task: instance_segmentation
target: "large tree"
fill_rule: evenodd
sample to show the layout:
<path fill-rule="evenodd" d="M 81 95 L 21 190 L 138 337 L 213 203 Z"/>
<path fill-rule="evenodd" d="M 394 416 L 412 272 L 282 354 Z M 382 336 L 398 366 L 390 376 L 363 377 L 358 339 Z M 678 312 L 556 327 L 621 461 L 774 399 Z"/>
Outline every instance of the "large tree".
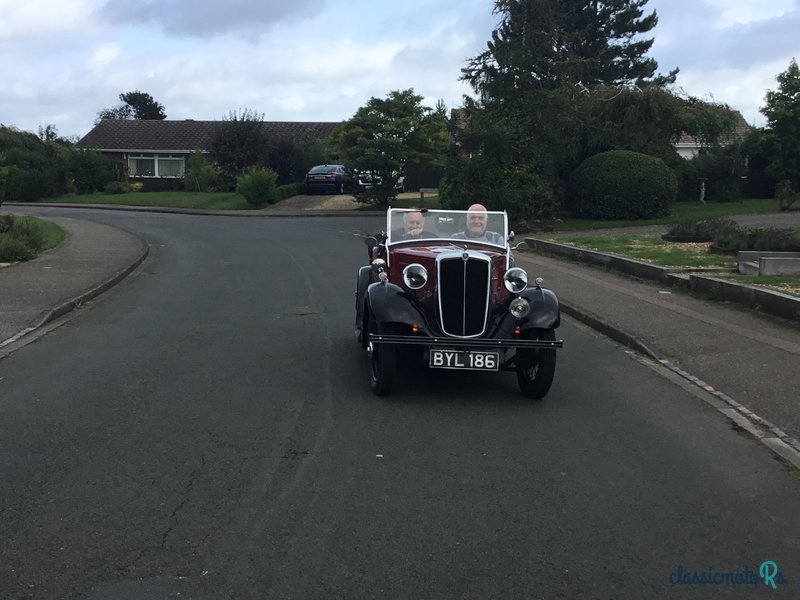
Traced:
<path fill-rule="evenodd" d="M 471 59 L 463 70 L 462 79 L 468 81 L 484 100 L 504 100 L 529 90 L 547 90 L 573 84 L 588 87 L 599 85 L 620 85 L 654 83 L 663 85 L 674 81 L 677 69 L 666 76 L 655 76 L 657 62 L 646 56 L 654 40 L 639 37 L 653 29 L 658 21 L 655 11 L 645 16 L 643 8 L 648 0 L 495 0 L 494 12 L 500 16 L 500 22 L 485 50 Z"/>
<path fill-rule="evenodd" d="M 800 69 L 795 59 L 792 59 L 787 70 L 777 75 L 778 89 L 774 91 L 768 90 L 766 94 L 765 106 L 760 109 L 767 119 L 766 137 L 771 159 L 768 170 L 779 182 L 778 194 L 786 208 L 795 200 L 800 192 Z"/>
<path fill-rule="evenodd" d="M 448 140 L 446 111 L 440 102 L 435 109 L 421 105 L 423 97 L 414 93 L 413 89 L 392 91 L 383 99 L 373 97 L 348 120 L 333 133 L 331 143 L 341 157 L 351 168 L 373 172 L 382 182 L 362 198 L 366 201 L 385 208 L 396 193 L 395 186 L 408 166 L 433 167 L 444 165 Z"/>
<path fill-rule="evenodd" d="M 96 122 L 109 119 L 115 119 L 162 120 L 166 119 L 166 114 L 162 105 L 154 100 L 150 94 L 136 90 L 131 92 L 123 93 L 119 95 L 122 104 L 116 106 L 111 108 L 105 108 L 98 112 Z"/>

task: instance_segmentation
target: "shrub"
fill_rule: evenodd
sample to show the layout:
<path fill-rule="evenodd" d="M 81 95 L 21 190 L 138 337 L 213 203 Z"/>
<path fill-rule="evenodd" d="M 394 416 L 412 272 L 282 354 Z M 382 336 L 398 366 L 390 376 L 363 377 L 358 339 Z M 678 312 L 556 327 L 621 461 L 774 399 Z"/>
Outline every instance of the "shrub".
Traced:
<path fill-rule="evenodd" d="M 19 239 L 35 253 L 41 250 L 44 246 L 46 242 L 46 236 L 40 225 L 33 219 L 24 217 L 15 219 L 11 228 L 6 234 L 7 237 Z"/>
<path fill-rule="evenodd" d="M 785 252 L 800 252 L 800 229 L 790 229 L 759 228 L 750 230 L 727 230 L 714 238 L 715 245 L 725 250 L 751 250 Z"/>
<path fill-rule="evenodd" d="M 567 206 L 573 216 L 592 219 L 644 219 L 664 215 L 676 197 L 677 185 L 675 174 L 661 159 L 635 152 L 615 150 L 595 155 L 585 160 L 570 176 Z"/>
<path fill-rule="evenodd" d="M 0 215 L 0 234 L 6 233 L 11 230 L 15 221 L 15 217 L 12 215 Z"/>
<path fill-rule="evenodd" d="M 289 184 L 282 185 L 277 188 L 279 197 L 281 200 L 289 198 L 294 196 L 299 195 L 304 193 L 304 183 L 291 183 Z"/>
<path fill-rule="evenodd" d="M 277 175 L 272 169 L 260 167 L 256 167 L 249 170 L 237 178 L 237 185 L 236 190 L 240 195 L 244 196 L 248 203 L 252 205 L 258 205 L 266 203 L 275 203 L 279 198 L 279 193 L 276 185 Z"/>
<path fill-rule="evenodd" d="M 114 194 L 123 194 L 131 192 L 132 190 L 131 186 L 127 182 L 117 181 L 111 181 L 105 185 L 104 189 L 105 193 Z"/>
<path fill-rule="evenodd" d="M 9 170 L 9 176 L 7 186 L 7 195 L 11 200 L 21 202 L 34 202 L 48 195 L 48 190 L 43 172 L 35 170 L 22 170 L 12 166 Z"/>
<path fill-rule="evenodd" d="M 194 151 L 188 158 L 184 178 L 184 190 L 192 192 L 211 192 L 218 191 L 219 187 L 219 172 L 204 154 L 199 151 Z"/>
<path fill-rule="evenodd" d="M 24 240 L 19 238 L 8 235 L 0 236 L 0 262 L 14 262 L 30 260 L 36 256 L 36 252 L 26 244 Z"/>
<path fill-rule="evenodd" d="M 667 235 L 678 237 L 688 237 L 703 238 L 707 240 L 711 240 L 723 233 L 730 232 L 735 232 L 740 229 L 734 220 L 727 218 L 714 218 L 716 219 L 698 221 L 684 220 L 670 225 L 667 231 Z"/>

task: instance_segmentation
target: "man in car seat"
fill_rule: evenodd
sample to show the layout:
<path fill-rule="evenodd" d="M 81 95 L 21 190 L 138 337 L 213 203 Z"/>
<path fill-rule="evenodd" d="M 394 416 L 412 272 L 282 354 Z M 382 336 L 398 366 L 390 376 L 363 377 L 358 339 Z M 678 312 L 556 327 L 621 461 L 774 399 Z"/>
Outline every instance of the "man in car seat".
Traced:
<path fill-rule="evenodd" d="M 439 237 L 425 229 L 425 217 L 422 211 L 416 210 L 410 210 L 403 213 L 403 230 L 392 231 L 392 240 L 406 240 L 422 238 Z"/>
<path fill-rule="evenodd" d="M 481 204 L 474 204 L 469 207 L 466 219 L 466 229 L 462 232 L 457 233 L 452 236 L 455 239 L 460 239 L 473 241 L 486 242 L 502 246 L 505 246 L 506 242 L 501 233 L 486 230 L 488 220 L 487 209 Z"/>

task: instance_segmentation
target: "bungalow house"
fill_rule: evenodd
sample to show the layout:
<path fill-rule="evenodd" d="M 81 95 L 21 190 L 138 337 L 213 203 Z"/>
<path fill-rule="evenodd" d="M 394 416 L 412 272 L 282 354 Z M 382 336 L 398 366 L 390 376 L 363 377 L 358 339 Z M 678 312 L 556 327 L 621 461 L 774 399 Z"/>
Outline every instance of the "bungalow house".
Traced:
<path fill-rule="evenodd" d="M 188 157 L 193 151 L 208 152 L 216 132 L 225 122 L 221 121 L 197 121 L 188 119 L 183 121 L 167 120 L 102 120 L 75 145 L 80 148 L 99 150 L 102 156 L 122 164 L 130 179 L 144 182 L 149 189 L 159 189 L 171 186 L 175 179 L 183 178 Z M 336 122 L 262 122 L 263 126 L 269 139 L 293 138 L 307 134 L 326 139 L 340 123 Z"/>

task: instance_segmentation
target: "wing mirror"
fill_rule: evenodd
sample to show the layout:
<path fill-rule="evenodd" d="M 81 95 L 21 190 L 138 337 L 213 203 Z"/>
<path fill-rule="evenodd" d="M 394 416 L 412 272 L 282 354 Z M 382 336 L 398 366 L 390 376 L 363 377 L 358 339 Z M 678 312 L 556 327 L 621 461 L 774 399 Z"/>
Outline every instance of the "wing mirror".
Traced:
<path fill-rule="evenodd" d="M 508 234 L 507 241 L 513 241 L 515 238 L 515 233 L 512 229 Z"/>

